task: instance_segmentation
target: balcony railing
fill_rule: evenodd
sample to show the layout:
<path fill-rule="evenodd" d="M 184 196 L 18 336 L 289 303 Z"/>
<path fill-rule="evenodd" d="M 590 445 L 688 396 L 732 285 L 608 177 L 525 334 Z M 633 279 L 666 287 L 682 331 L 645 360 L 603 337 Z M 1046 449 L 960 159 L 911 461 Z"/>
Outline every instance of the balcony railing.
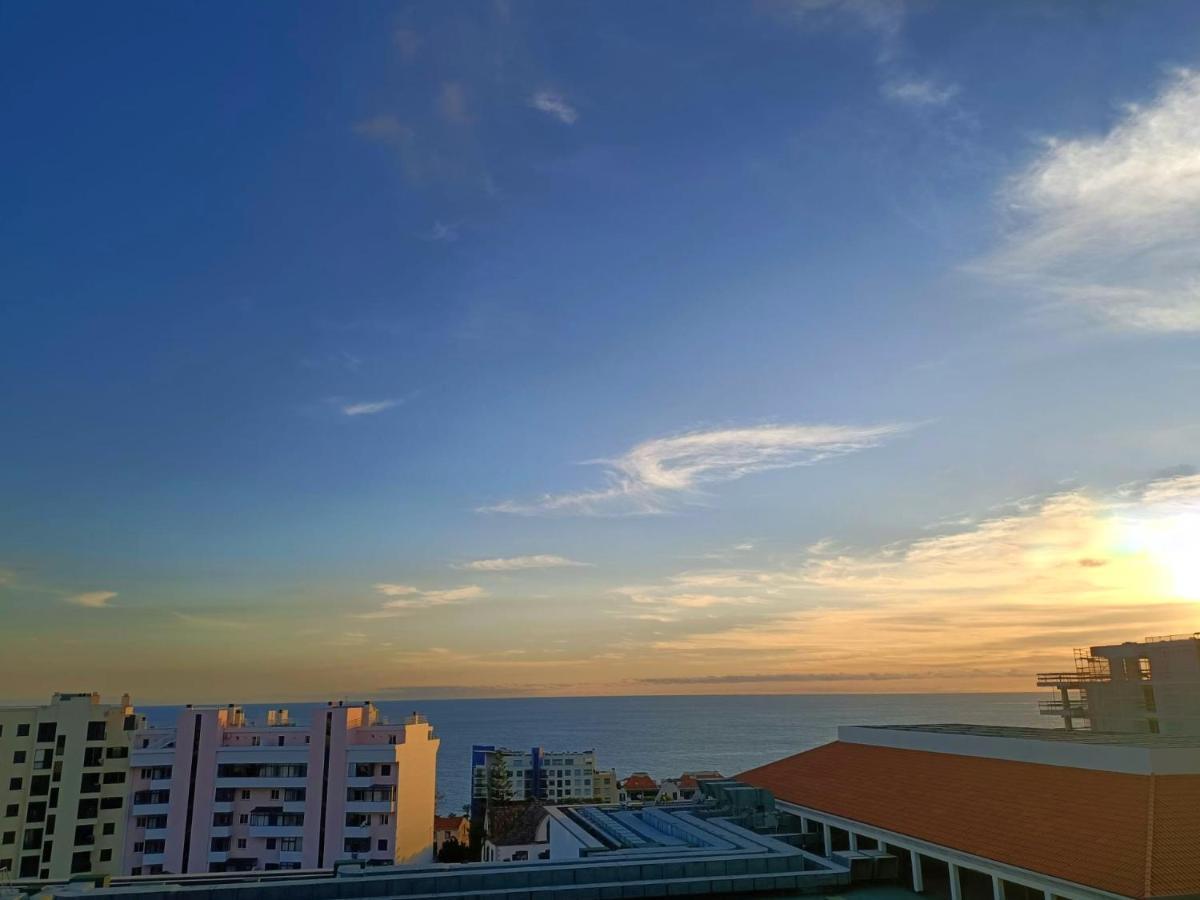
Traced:
<path fill-rule="evenodd" d="M 1081 702 L 1075 701 L 1069 701 L 1065 703 L 1061 700 L 1044 700 L 1038 702 L 1039 714 L 1061 716 L 1068 713 L 1073 717 L 1087 718 L 1087 710 Z"/>
<path fill-rule="evenodd" d="M 1037 674 L 1037 685 L 1043 687 L 1070 686 L 1091 684 L 1111 681 L 1111 677 L 1108 673 L 1072 671 L 1074 672 L 1041 673 Z"/>

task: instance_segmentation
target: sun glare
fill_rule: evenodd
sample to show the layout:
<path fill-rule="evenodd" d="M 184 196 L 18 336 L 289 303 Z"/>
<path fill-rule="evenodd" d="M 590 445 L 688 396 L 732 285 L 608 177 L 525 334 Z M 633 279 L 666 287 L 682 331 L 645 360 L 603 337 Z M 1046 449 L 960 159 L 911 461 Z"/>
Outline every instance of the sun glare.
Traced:
<path fill-rule="evenodd" d="M 1145 554 L 1162 574 L 1172 595 L 1182 598 L 1200 600 L 1200 514 L 1189 513 L 1148 520 L 1141 520 L 1131 524 L 1126 530 L 1126 548 L 1132 551 Z"/>

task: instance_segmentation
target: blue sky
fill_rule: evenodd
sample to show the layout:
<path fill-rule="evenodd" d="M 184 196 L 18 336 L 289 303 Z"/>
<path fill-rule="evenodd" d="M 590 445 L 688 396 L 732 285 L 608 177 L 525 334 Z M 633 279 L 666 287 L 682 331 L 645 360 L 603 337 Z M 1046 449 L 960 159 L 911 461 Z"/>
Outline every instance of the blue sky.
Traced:
<path fill-rule="evenodd" d="M 1190 574 L 1176 549 L 1196 522 L 1200 304 L 1200 74 L 1200 10 L 1193 4 L 905 3 L 894 0 L 783 0 L 763 3 L 137 4 L 97 7 L 0 3 L 0 197 L 0 398 L 0 612 L 6 624 L 0 680 L 14 699 L 83 686 L 171 699 L 275 699 L 342 694 L 600 693 L 681 690 L 1017 688 L 1076 643 L 1195 628 Z M 995 575 L 1016 567 L 1050 581 L 1012 583 Z"/>

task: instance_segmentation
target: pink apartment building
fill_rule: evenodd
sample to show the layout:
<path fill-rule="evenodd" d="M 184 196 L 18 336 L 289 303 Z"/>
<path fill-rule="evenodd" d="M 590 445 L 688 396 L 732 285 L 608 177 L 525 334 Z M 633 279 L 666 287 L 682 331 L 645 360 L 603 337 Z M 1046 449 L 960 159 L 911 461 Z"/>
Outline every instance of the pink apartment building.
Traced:
<path fill-rule="evenodd" d="M 130 761 L 131 786 L 123 871 L 130 874 L 187 873 L 330 867 L 339 860 L 352 858 L 378 864 L 424 863 L 432 860 L 436 757 L 439 744 L 425 718 L 413 714 L 402 724 L 382 724 L 377 708 L 369 702 L 348 705 L 340 702 L 315 710 L 307 728 L 290 723 L 287 710 L 272 710 L 263 724 L 249 723 L 241 707 L 183 709 L 174 728 L 141 730 L 134 737 Z"/>

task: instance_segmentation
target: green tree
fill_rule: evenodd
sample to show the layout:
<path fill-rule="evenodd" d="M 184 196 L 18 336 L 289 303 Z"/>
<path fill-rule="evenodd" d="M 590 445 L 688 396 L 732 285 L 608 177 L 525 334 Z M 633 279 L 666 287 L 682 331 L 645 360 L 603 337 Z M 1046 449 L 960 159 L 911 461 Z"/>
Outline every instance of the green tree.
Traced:
<path fill-rule="evenodd" d="M 487 798 L 489 806 L 495 804 L 501 804 L 511 802 L 513 794 L 511 777 L 507 763 L 507 756 L 503 753 L 497 752 L 492 756 L 487 773 Z"/>

